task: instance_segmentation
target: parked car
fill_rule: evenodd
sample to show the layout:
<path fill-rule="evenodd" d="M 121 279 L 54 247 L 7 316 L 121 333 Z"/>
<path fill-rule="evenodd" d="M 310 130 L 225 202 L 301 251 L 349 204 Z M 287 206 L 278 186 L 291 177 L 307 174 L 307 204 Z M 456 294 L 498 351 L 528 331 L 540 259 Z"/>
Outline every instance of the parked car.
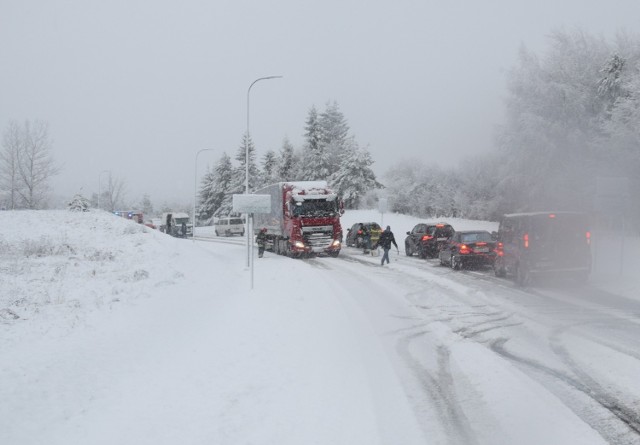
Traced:
<path fill-rule="evenodd" d="M 243 236 L 245 232 L 244 220 L 240 217 L 222 217 L 217 220 L 214 225 L 215 236 L 220 236 L 222 235 L 227 236 L 238 235 Z"/>
<path fill-rule="evenodd" d="M 470 266 L 479 266 L 486 265 L 493 266 L 496 255 L 496 248 L 497 242 L 488 231 L 481 230 L 477 231 L 463 231 L 455 232 L 454 234 L 439 252 L 440 265 L 448 265 L 457 270 Z"/>
<path fill-rule="evenodd" d="M 377 244 L 382 232 L 380 225 L 374 222 L 362 222 L 360 223 L 356 223 L 348 230 L 346 238 L 346 245 L 349 247 L 354 246 L 358 248 L 364 247 L 363 242 L 362 229 L 364 225 L 370 234 L 371 247 L 374 248 Z"/>
<path fill-rule="evenodd" d="M 439 223 L 419 223 L 409 232 L 407 232 L 407 236 L 405 240 L 405 252 L 407 256 L 411 256 L 416 253 L 422 258 L 433 258 L 437 257 L 440 250 L 454 234 L 454 230 L 452 226 L 444 221 Z"/>
<path fill-rule="evenodd" d="M 501 277 L 512 275 L 518 285 L 526 285 L 543 275 L 556 275 L 572 277 L 581 281 L 586 280 L 591 270 L 591 255 L 590 248 L 591 236 L 588 226 L 588 216 L 581 212 L 543 212 L 508 214 L 502 218 L 497 235 L 498 244 L 496 260 L 494 265 L 495 275 Z"/>

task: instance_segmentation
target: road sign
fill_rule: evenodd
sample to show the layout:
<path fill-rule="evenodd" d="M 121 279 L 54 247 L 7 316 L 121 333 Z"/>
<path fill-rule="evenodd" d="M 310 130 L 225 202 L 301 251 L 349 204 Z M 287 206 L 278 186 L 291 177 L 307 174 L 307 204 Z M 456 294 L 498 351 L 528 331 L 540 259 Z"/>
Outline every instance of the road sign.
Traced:
<path fill-rule="evenodd" d="M 247 194 L 233 194 L 233 211 L 239 213 L 271 213 L 271 195 Z"/>

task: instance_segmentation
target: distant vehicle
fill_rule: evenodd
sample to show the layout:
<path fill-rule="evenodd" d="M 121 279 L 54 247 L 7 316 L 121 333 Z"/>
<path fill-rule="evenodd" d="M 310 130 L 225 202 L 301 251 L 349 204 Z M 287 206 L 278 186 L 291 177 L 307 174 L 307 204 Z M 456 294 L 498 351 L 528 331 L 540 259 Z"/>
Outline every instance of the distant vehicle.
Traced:
<path fill-rule="evenodd" d="M 138 223 L 143 224 L 144 220 L 144 216 L 142 212 L 141 211 L 133 210 L 117 210 L 113 212 L 114 215 L 122 217 L 128 219 L 132 220 Z"/>
<path fill-rule="evenodd" d="M 383 229 L 375 222 L 365 222 L 363 223 L 356 223 L 348 230 L 345 242 L 348 247 L 354 246 L 358 248 L 364 247 L 363 243 L 362 228 L 364 226 L 370 234 L 370 245 L 373 249 L 377 244 Z"/>
<path fill-rule="evenodd" d="M 214 225 L 215 236 L 220 236 L 222 235 L 227 236 L 238 235 L 243 236 L 245 232 L 244 220 L 240 217 L 222 217 L 217 220 Z"/>
<path fill-rule="evenodd" d="M 564 212 L 541 212 L 509 214 L 503 216 L 497 234 L 497 255 L 494 267 L 495 275 L 499 277 L 511 275 L 520 286 L 532 283 L 534 279 L 544 275 L 556 275 L 575 278 L 580 281 L 586 280 L 591 270 L 591 253 L 590 248 L 591 236 L 588 225 L 588 216 L 583 213 L 562 211 Z"/>
<path fill-rule="evenodd" d="M 437 257 L 440 250 L 454 234 L 454 230 L 452 226 L 444 221 L 437 223 L 419 223 L 409 232 L 407 232 L 407 236 L 405 240 L 405 252 L 407 256 L 411 256 L 416 253 L 422 258 L 433 258 Z"/>
<path fill-rule="evenodd" d="M 452 269 L 457 270 L 470 266 L 479 266 L 486 265 L 493 266 L 496 255 L 496 247 L 497 243 L 489 231 L 480 230 L 478 231 L 462 231 L 456 232 L 439 251 L 439 259 L 441 265 L 449 265 Z"/>
<path fill-rule="evenodd" d="M 190 218 L 188 214 L 183 212 L 164 212 L 162 218 L 161 231 L 175 237 L 180 237 L 184 238 L 193 236 L 193 227 L 190 221 Z"/>

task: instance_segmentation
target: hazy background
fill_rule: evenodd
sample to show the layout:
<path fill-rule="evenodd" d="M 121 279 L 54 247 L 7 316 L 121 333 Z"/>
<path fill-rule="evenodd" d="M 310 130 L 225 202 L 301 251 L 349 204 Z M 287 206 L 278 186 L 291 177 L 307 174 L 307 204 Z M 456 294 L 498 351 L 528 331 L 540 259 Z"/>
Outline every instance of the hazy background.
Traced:
<path fill-rule="evenodd" d="M 610 39 L 620 28 L 636 32 L 640 11 L 639 0 L 580 1 L 562 0 L 467 2 L 406 1 L 256 1 L 78 0 L 58 1 L 0 0 L 0 130 L 11 120 L 40 119 L 49 122 L 54 156 L 63 169 L 52 183 L 55 193 L 67 199 L 80 190 L 86 197 L 97 191 L 100 172 L 106 170 L 125 181 L 128 201 L 137 203 L 146 192 L 156 205 L 175 200 L 191 202 L 194 191 L 195 153 L 202 148 L 213 148 L 199 156 L 198 176 L 225 151 L 234 157 L 247 126 L 247 90 L 252 81 L 262 76 L 281 75 L 285 78 L 259 82 L 251 89 L 251 134 L 260 157 L 269 149 L 279 150 L 285 136 L 298 148 L 302 144 L 306 115 L 313 104 L 321 111 L 328 101 L 337 101 L 359 143 L 368 147 L 376 163 L 373 168 L 379 175 L 398 160 L 418 156 L 445 166 L 454 165 L 465 156 L 490 149 L 494 128 L 502 119 L 506 72 L 514 65 L 520 45 L 542 52 L 550 30 L 579 28 Z"/>

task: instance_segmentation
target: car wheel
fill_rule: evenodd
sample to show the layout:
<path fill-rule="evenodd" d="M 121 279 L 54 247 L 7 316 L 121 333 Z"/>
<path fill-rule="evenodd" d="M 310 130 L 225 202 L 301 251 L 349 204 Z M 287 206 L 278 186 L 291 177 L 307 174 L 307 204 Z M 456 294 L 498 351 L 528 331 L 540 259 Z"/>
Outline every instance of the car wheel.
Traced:
<path fill-rule="evenodd" d="M 506 271 L 503 267 L 499 267 L 494 265 L 494 273 L 496 277 L 503 278 L 506 276 Z"/>
<path fill-rule="evenodd" d="M 216 236 L 219 236 L 219 234 L 217 230 L 214 231 L 214 232 Z"/>
<path fill-rule="evenodd" d="M 462 267 L 462 263 L 460 259 L 455 256 L 451 256 L 450 262 L 451 266 L 452 269 L 456 270 L 460 270 Z"/>
<path fill-rule="evenodd" d="M 413 254 L 413 252 L 411 248 L 408 244 L 405 243 L 405 252 L 406 256 L 412 256 Z"/>

